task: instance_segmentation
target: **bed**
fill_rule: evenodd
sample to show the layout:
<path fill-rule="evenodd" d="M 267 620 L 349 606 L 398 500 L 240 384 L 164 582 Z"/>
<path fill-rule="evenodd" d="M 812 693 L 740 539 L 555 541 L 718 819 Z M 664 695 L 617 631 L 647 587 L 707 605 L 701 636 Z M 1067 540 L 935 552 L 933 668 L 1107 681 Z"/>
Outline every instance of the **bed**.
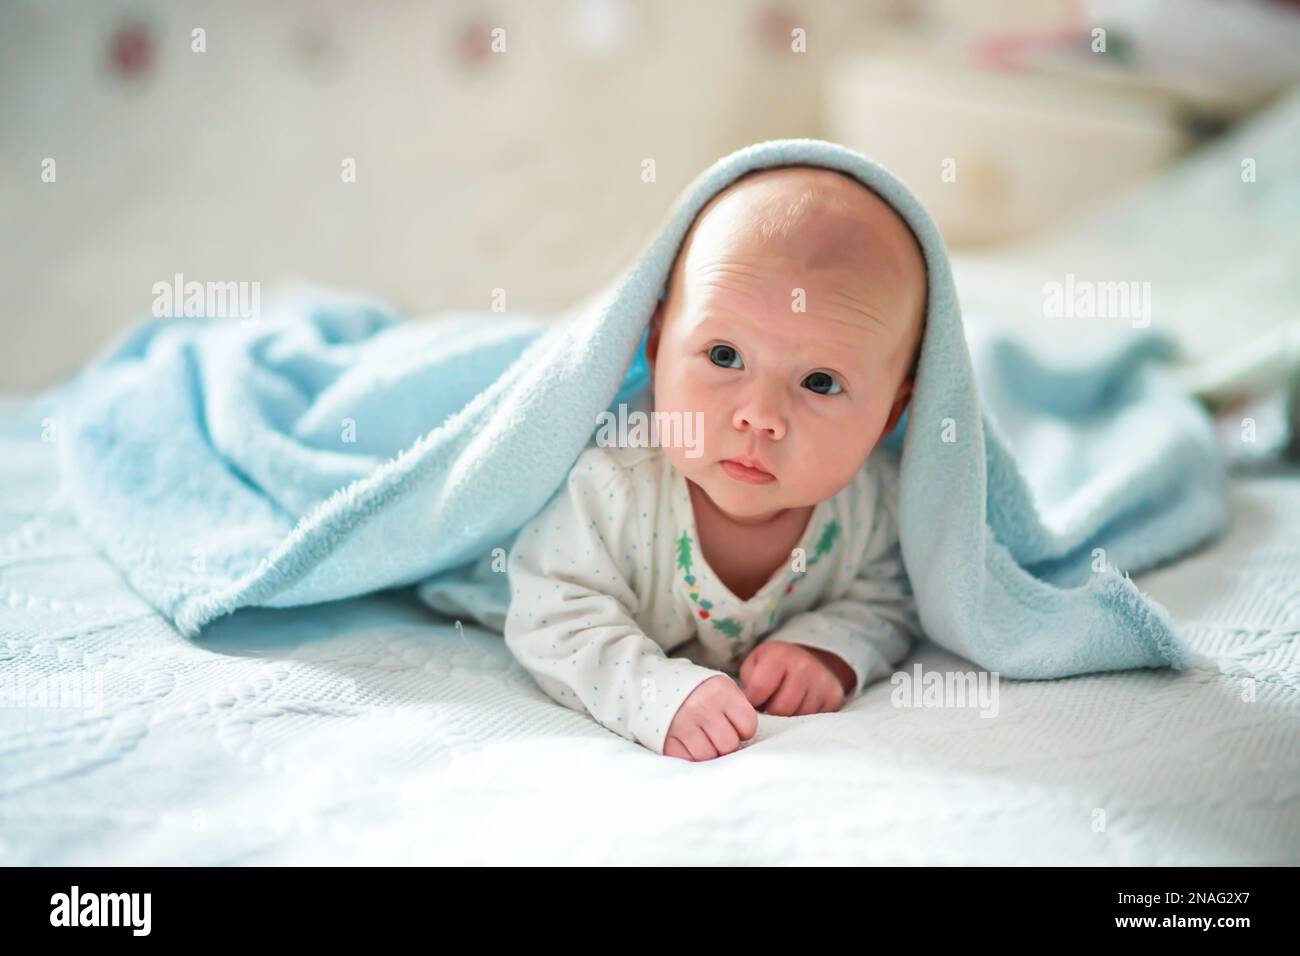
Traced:
<path fill-rule="evenodd" d="M 790 718 L 761 715 L 758 736 L 735 755 L 697 764 L 661 757 L 552 702 L 511 658 L 499 634 L 436 615 L 406 590 L 298 609 L 241 611 L 187 641 L 135 594 L 89 543 L 60 494 L 54 455 L 59 425 L 39 402 L 0 409 L 0 863 L 9 865 L 408 864 L 1300 864 L 1300 468 L 1274 461 L 1238 464 L 1229 487 L 1230 528 L 1213 544 L 1133 580 L 1168 609 L 1193 646 L 1217 664 L 1184 671 L 1137 671 L 1034 682 L 999 680 L 988 706 L 929 708 L 882 681 L 839 713 Z M 1147 222 L 1133 245 L 1175 256 L 1161 236 L 1192 234 L 1159 210 L 1194 207 L 1186 190 L 1207 188 L 1195 164 L 1121 209 L 1121 218 L 1074 231 L 1072 248 L 1098 248 L 1115 222 Z M 1294 215 L 1291 240 L 1263 241 L 1270 266 L 1225 263 L 1220 280 L 1251 279 L 1252 329 L 1262 333 L 1294 318 Z M 1015 313 L 1016 280 L 1041 284 L 1042 267 L 1021 251 L 959 262 L 974 304 Z M 1242 237 L 1300 193 L 1294 183 L 1267 203 L 1214 190 L 1216 227 Z M 1217 348 L 1212 309 L 1181 285 L 1187 340 L 1206 357 Z M 902 664 L 902 674 L 966 674 L 970 664 L 925 642 Z M 1300 109 L 1251 132 L 1284 155 L 1300 156 Z M 1239 154 L 1242 141 L 1229 141 L 1199 167 Z"/>
<path fill-rule="evenodd" d="M 698 765 L 659 756 L 548 700 L 511 658 L 499 635 L 438 617 L 404 591 L 299 609 L 245 611 L 215 624 L 199 642 L 188 642 L 131 592 L 89 545 L 55 491 L 51 443 L 41 441 L 40 422 L 8 415 L 3 433 L 4 508 L 0 536 L 0 653 L 5 707 L 0 708 L 0 861 L 6 864 L 597 863 L 809 863 L 1280 864 L 1300 860 L 1300 473 L 1258 468 L 1231 483 L 1232 528 L 1215 545 L 1137 580 L 1173 613 L 1195 645 L 1225 670 L 1147 671 L 996 685 L 996 709 L 893 706 L 894 686 L 878 683 L 841 713 L 792 718 L 761 715 L 758 736 L 735 755 Z M 969 664 L 924 643 L 902 669 L 966 672 Z"/>

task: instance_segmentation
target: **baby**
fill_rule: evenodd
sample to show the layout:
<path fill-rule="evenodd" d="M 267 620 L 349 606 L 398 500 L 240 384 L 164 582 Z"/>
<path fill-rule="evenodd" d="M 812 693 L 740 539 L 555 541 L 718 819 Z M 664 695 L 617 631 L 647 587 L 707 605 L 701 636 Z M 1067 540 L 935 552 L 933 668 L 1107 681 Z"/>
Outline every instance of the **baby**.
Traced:
<path fill-rule="evenodd" d="M 695 415 L 703 428 L 700 447 L 587 447 L 563 487 L 516 538 L 507 560 L 511 598 L 503 633 L 510 650 L 549 696 L 660 754 L 703 761 L 733 752 L 757 732 L 757 711 L 786 716 L 835 711 L 904 658 L 920 629 L 897 543 L 897 454 L 875 446 L 897 424 L 909 401 L 924 324 L 927 268 L 911 230 L 889 205 L 846 173 L 792 165 L 748 173 L 712 198 L 696 218 L 682 245 L 646 338 L 655 411 Z"/>

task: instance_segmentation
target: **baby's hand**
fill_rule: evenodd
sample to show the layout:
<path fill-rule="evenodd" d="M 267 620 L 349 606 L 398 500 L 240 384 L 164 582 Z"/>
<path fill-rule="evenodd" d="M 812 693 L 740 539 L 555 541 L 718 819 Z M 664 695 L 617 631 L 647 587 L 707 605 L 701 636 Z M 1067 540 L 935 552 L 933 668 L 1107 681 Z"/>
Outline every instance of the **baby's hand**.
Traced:
<path fill-rule="evenodd" d="M 664 755 L 695 761 L 707 760 L 738 750 L 741 740 L 753 737 L 757 729 L 757 714 L 735 682 L 724 673 L 702 681 L 687 697 L 679 707 L 669 727 L 663 750 Z"/>
<path fill-rule="evenodd" d="M 784 716 L 804 715 L 837 710 L 842 706 L 846 691 L 843 683 L 822 652 L 812 648 L 779 640 L 767 640 L 757 645 L 746 657 L 739 672 L 749 704 L 770 714 Z"/>

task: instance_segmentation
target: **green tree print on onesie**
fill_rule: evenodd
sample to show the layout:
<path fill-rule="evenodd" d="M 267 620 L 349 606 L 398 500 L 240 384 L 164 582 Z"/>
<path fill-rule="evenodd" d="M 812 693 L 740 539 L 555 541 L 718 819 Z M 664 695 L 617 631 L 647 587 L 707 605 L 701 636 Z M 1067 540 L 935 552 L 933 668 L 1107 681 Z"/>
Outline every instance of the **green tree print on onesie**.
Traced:
<path fill-rule="evenodd" d="M 676 543 L 677 549 L 677 566 L 685 572 L 688 584 L 693 584 L 695 579 L 691 576 L 692 560 L 691 552 L 692 543 L 688 534 L 684 531 Z"/>
<path fill-rule="evenodd" d="M 684 530 L 676 542 L 677 555 L 676 564 L 684 573 L 684 578 L 690 589 L 690 596 L 699 606 L 698 616 L 702 619 L 710 619 L 712 603 L 706 599 L 700 600 L 695 578 L 692 573 L 693 563 L 692 553 L 693 549 L 693 542 L 688 533 Z M 742 625 L 732 617 L 711 619 L 714 627 L 733 639 L 738 638 L 742 632 Z"/>
<path fill-rule="evenodd" d="M 825 527 L 817 543 L 814 557 L 810 560 L 810 564 L 816 563 L 819 559 L 831 550 L 841 531 L 836 520 L 832 519 Z"/>
<path fill-rule="evenodd" d="M 711 618 L 712 602 L 700 598 L 693 570 L 693 540 L 684 530 L 675 543 L 677 552 L 676 565 L 684 572 L 684 579 L 690 589 L 690 598 L 699 605 L 698 615 L 701 619 L 710 620 L 714 628 L 733 640 L 738 640 L 743 632 L 743 625 L 733 617 Z M 839 523 L 833 518 L 821 532 L 815 547 L 815 554 L 806 562 L 809 567 L 815 564 L 824 556 L 832 550 L 840 534 Z M 792 573 L 791 578 L 784 589 L 784 593 L 790 593 L 798 581 L 808 572 L 805 570 Z M 776 617 L 775 600 L 767 622 L 770 627 Z"/>
<path fill-rule="evenodd" d="M 739 638 L 742 632 L 742 628 L 741 624 L 731 617 L 727 617 L 713 620 L 714 627 L 731 638 Z"/>
<path fill-rule="evenodd" d="M 807 567 L 814 565 L 824 556 L 831 551 L 840 533 L 840 527 L 834 518 L 824 528 L 818 539 L 814 554 L 807 562 Z M 784 589 L 784 593 L 789 593 L 793 591 L 795 585 L 807 573 L 806 569 L 802 571 L 792 572 L 791 579 Z M 769 627 L 774 623 L 778 609 L 774 605 L 769 615 L 767 623 Z"/>

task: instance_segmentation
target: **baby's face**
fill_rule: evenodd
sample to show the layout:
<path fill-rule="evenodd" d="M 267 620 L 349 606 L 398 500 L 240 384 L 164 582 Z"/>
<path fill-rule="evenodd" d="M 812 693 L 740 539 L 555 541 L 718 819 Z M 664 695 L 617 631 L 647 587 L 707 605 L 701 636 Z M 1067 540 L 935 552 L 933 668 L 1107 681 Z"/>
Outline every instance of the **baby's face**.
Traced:
<path fill-rule="evenodd" d="M 647 343 L 656 411 L 702 414 L 703 454 L 671 445 L 664 450 L 676 468 L 705 491 L 720 510 L 739 523 L 763 523 L 785 509 L 803 507 L 830 498 L 852 481 L 878 442 L 898 421 L 910 397 L 912 363 L 921 339 L 926 291 L 924 256 L 907 226 L 885 202 L 844 174 L 807 167 L 786 167 L 749 174 L 713 198 L 698 215 L 676 261 L 665 300 L 656 310 Z M 734 467 L 736 458 L 750 459 L 766 476 Z"/>

